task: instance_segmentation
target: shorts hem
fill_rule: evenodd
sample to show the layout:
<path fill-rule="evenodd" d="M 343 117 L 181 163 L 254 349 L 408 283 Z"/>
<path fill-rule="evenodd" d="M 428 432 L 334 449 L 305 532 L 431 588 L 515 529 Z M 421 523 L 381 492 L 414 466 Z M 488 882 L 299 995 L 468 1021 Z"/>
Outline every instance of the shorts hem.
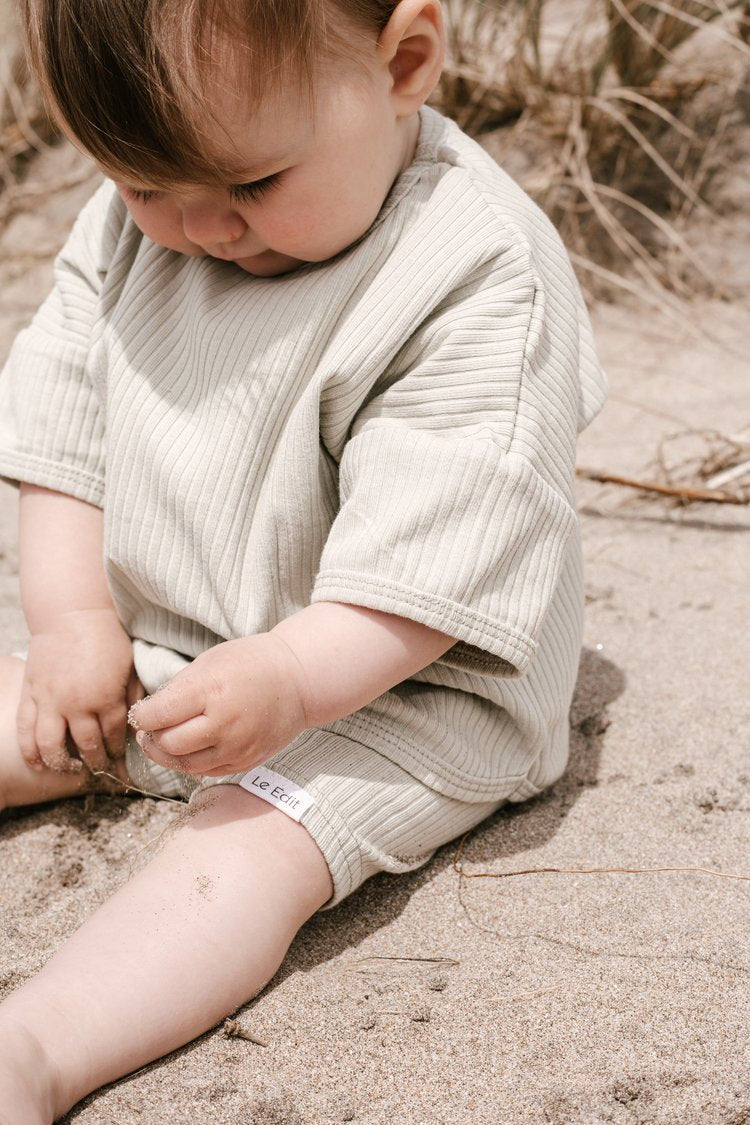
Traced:
<path fill-rule="evenodd" d="M 333 885 L 333 895 L 320 909 L 324 910 L 332 908 L 358 888 L 364 880 L 361 856 L 362 845 L 343 818 L 332 807 L 323 792 L 316 786 L 315 782 L 293 767 L 276 765 L 272 759 L 265 765 L 278 771 L 286 779 L 302 788 L 314 798 L 314 802 L 302 815 L 299 822 L 307 831 L 321 852 L 329 869 Z M 204 790 L 223 784 L 234 784 L 241 787 L 241 780 L 247 771 L 215 779 L 207 778 L 191 796 L 191 800 Z"/>

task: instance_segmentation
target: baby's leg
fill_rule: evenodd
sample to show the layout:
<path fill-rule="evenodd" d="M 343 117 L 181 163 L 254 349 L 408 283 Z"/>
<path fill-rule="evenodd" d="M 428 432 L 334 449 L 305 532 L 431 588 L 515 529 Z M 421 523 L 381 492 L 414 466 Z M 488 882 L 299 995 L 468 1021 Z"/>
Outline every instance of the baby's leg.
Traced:
<path fill-rule="evenodd" d="M 16 733 L 16 716 L 24 673 L 24 661 L 15 657 L 0 657 L 0 809 L 44 802 L 79 795 L 93 789 L 112 789 L 115 783 L 96 779 L 85 769 L 77 773 L 61 773 L 44 768 L 36 770 L 30 768 L 20 754 Z M 124 763 L 112 763 L 112 772 L 126 780 Z"/>
<path fill-rule="evenodd" d="M 62 1114 L 89 1092 L 192 1040 L 259 991 L 275 972 L 299 926 L 332 895 L 331 880 L 325 860 L 305 828 L 237 786 L 224 785 L 205 792 L 156 858 L 89 919 L 37 976 L 0 1005 L 0 1120 L 3 1125 L 41 1125 Z"/>

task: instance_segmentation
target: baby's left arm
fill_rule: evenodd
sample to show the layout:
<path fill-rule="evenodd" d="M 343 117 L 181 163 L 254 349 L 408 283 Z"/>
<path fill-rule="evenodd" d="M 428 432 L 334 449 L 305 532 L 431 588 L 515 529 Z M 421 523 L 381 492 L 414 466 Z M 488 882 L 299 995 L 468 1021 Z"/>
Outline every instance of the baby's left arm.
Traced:
<path fill-rule="evenodd" d="M 439 658 L 455 643 L 454 638 L 409 619 L 349 604 L 318 601 L 277 625 L 271 632 L 221 643 L 200 655 L 159 692 L 134 706 L 130 715 L 140 744 L 157 763 L 200 775 L 219 776 L 248 769 L 268 759 L 306 728 L 323 726 L 353 712 Z"/>

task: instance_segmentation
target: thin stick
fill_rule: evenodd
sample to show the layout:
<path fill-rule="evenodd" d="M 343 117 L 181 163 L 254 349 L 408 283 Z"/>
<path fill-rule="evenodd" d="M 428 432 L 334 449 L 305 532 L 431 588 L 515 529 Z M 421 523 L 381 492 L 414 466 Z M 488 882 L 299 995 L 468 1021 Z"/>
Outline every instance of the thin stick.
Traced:
<path fill-rule="evenodd" d="M 93 770 L 91 776 L 104 776 L 116 782 L 127 791 L 134 792 L 141 795 L 170 803 L 174 803 L 184 807 L 186 801 L 179 799 L 172 798 L 157 793 L 148 791 L 133 784 L 124 781 L 115 775 L 103 770 Z"/>
<path fill-rule="evenodd" d="M 464 870 L 461 858 L 467 835 L 460 840 L 453 863 L 454 870 L 460 877 L 465 879 L 492 878 L 498 879 L 521 875 L 527 875 L 549 873 L 582 874 L 643 874 L 666 873 L 701 873 L 723 878 L 745 881 L 750 881 L 750 875 L 726 872 L 699 866 L 669 866 L 645 868 L 616 867 L 610 868 L 574 868 L 544 867 L 496 872 L 479 872 L 469 873 Z"/>
<path fill-rule="evenodd" d="M 582 467 L 576 467 L 576 475 L 583 478 L 602 483 L 610 483 L 645 491 L 676 497 L 686 502 L 706 502 L 725 503 L 737 505 L 747 505 L 750 497 L 744 498 L 736 494 L 716 490 L 666 485 L 653 482 L 647 482 L 615 474 L 593 470 Z"/>
<path fill-rule="evenodd" d="M 747 460 L 742 463 L 718 472 L 707 480 L 706 483 L 709 488 L 720 488 L 725 485 L 750 473 L 750 460 Z"/>
<path fill-rule="evenodd" d="M 366 966 L 374 962 L 390 962 L 396 964 L 406 964 L 411 963 L 442 967 L 457 966 L 461 962 L 448 957 L 418 957 L 402 956 L 372 955 L 367 957 L 357 959 L 353 965 L 365 967 L 352 968 L 348 965 L 344 970 L 348 972 L 367 972 Z"/>

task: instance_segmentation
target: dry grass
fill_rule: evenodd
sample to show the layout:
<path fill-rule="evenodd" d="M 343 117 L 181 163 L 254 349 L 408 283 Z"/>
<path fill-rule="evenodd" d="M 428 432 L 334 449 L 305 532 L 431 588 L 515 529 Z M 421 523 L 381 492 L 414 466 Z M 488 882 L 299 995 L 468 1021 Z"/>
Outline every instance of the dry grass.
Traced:
<path fill-rule="evenodd" d="M 25 62 L 19 35 L 10 11 L 0 5 L 0 20 L 2 24 L 2 39 L 0 43 L 0 188 L 5 191 L 16 182 L 20 171 L 33 153 L 42 150 L 55 135 Z"/>
<path fill-rule="evenodd" d="M 710 181 L 725 159 L 725 138 L 738 113 L 738 95 L 746 85 L 750 55 L 750 0 L 444 0 L 449 57 L 435 103 L 473 135 L 493 134 L 487 145 L 555 221 L 589 290 L 602 295 L 621 288 L 666 304 L 700 290 L 721 294 L 722 288 L 691 249 L 685 234 L 690 215 L 707 209 Z M 55 137 L 21 57 L 17 37 L 10 31 L 0 49 L 0 224 L 24 204 L 24 196 L 47 194 L 47 185 L 22 185 L 29 159 Z"/>
<path fill-rule="evenodd" d="M 665 292 L 684 298 L 699 289 L 721 292 L 721 287 L 692 251 L 684 234 L 690 215 L 706 208 L 711 177 L 721 167 L 729 124 L 738 119 L 738 97 L 749 70 L 748 0 L 590 0 L 589 5 L 573 0 L 444 0 L 450 56 L 435 103 L 474 136 L 501 130 L 487 145 L 511 170 L 556 223 L 577 264 L 599 294 L 615 286 L 664 298 Z"/>
<path fill-rule="evenodd" d="M 0 0 L 0 23 L 3 27 L 0 42 L 0 227 L 15 210 L 22 206 L 24 193 L 21 186 L 28 166 L 34 155 L 42 151 L 58 138 L 43 105 L 35 84 L 27 69 L 13 12 L 4 0 Z"/>

